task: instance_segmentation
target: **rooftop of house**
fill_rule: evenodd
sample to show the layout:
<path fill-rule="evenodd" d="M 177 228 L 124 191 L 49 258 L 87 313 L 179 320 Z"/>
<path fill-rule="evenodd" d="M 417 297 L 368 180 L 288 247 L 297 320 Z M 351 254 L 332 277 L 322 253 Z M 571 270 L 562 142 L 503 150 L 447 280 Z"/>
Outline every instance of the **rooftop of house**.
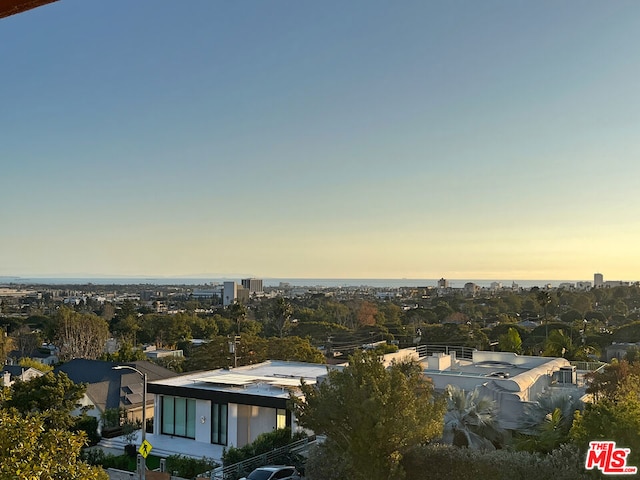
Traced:
<path fill-rule="evenodd" d="M 87 383 L 87 394 L 97 408 L 103 411 L 109 408 L 125 407 L 142 403 L 143 378 L 137 373 L 128 369 L 116 370 L 112 368 L 119 365 L 127 365 L 147 374 L 148 381 L 175 376 L 174 372 L 147 361 L 139 361 L 119 363 L 95 360 L 75 359 L 61 365 L 53 371 L 57 372 L 63 372 L 75 383 Z"/>
<path fill-rule="evenodd" d="M 435 380 L 438 377 L 446 377 L 451 379 L 455 377 L 476 377 L 478 385 L 493 380 L 495 384 L 508 391 L 518 392 L 525 390 L 541 376 L 548 375 L 563 368 L 571 368 L 570 362 L 563 358 L 558 358 L 518 355 L 514 353 L 502 352 L 474 351 L 471 360 L 465 359 L 458 359 L 454 356 L 439 354 L 422 359 L 425 374 Z M 439 381 L 435 385 L 442 385 L 443 383 Z"/>
<path fill-rule="evenodd" d="M 267 361 L 262 363 L 230 369 L 221 369 L 197 372 L 152 382 L 155 385 L 192 388 L 202 390 L 229 392 L 263 396 L 287 398 L 291 389 L 298 389 L 302 378 L 307 384 L 315 384 L 319 378 L 325 376 L 328 368 L 336 368 L 325 365 L 300 362 L 278 361 Z"/>

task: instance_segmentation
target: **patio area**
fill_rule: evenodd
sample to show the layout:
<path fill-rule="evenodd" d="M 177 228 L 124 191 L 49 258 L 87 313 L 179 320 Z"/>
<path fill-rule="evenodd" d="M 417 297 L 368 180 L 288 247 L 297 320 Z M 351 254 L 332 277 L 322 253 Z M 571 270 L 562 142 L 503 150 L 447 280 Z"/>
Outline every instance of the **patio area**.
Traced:
<path fill-rule="evenodd" d="M 173 455 L 180 455 L 199 459 L 204 457 L 212 459 L 218 463 L 222 463 L 221 458 L 225 446 L 199 442 L 189 439 L 178 437 L 172 437 L 165 435 L 157 435 L 146 433 L 146 439 L 152 446 L 151 454 L 164 458 Z M 105 439 L 103 437 L 97 446 L 101 448 L 107 453 L 119 455 L 124 453 L 124 446 L 128 443 L 124 436 Z M 139 431 L 134 442 L 138 447 L 141 443 L 141 435 Z"/>

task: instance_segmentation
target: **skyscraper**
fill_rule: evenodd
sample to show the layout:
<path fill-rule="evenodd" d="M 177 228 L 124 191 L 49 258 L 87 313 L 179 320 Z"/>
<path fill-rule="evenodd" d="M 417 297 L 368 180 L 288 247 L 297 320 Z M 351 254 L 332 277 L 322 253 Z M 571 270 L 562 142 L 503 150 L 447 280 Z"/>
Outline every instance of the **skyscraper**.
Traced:
<path fill-rule="evenodd" d="M 241 284 L 244 288 L 248 289 L 250 295 L 257 294 L 263 294 L 263 279 L 249 278 L 247 279 L 242 279 Z"/>
<path fill-rule="evenodd" d="M 595 273 L 594 276 L 594 287 L 596 288 L 600 288 L 604 285 L 603 274 L 599 273 Z"/>

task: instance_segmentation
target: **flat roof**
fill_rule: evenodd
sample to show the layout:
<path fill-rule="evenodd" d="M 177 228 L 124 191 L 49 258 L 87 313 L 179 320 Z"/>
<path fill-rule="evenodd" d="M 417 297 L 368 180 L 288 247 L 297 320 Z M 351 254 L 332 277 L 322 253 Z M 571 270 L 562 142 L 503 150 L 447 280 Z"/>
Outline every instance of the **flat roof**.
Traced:
<path fill-rule="evenodd" d="M 504 362 L 498 362 L 486 361 L 475 363 L 469 362 L 466 366 L 464 361 L 460 361 L 459 369 L 466 374 L 474 374 L 487 377 L 500 377 L 504 378 L 513 377 L 531 369 L 531 367 L 520 366 Z"/>
<path fill-rule="evenodd" d="M 241 393 L 247 395 L 254 395 L 287 398 L 291 389 L 299 387 L 302 378 L 307 384 L 316 384 L 318 377 L 326 376 L 329 366 L 324 364 L 316 364 L 300 362 L 274 361 L 267 361 L 258 364 L 229 369 L 220 369 L 208 371 L 201 371 L 151 382 L 151 384 L 214 391 Z"/>

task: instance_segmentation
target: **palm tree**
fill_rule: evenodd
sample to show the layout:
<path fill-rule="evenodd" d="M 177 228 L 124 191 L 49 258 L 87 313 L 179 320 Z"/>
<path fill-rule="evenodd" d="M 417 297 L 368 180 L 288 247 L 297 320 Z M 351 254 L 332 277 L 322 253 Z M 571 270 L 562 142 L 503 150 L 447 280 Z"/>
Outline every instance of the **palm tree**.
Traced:
<path fill-rule="evenodd" d="M 565 394 L 552 394 L 540 395 L 536 402 L 525 404 L 524 412 L 521 425 L 517 430 L 521 434 L 516 443 L 516 449 L 548 453 L 567 441 L 576 411 L 583 411 L 584 403 L 578 398 L 572 395 L 564 393 Z"/>
<path fill-rule="evenodd" d="M 478 389 L 466 392 L 458 387 L 449 385 L 445 392 L 447 408 L 444 418 L 443 442 L 454 445 L 479 450 L 494 450 L 497 444 L 502 444 L 503 431 L 499 426 L 497 420 L 497 407 L 495 402 L 487 397 L 480 394 Z"/>
<path fill-rule="evenodd" d="M 590 355 L 599 355 L 599 347 L 594 345 L 576 345 L 570 337 L 562 330 L 553 330 L 549 335 L 545 343 L 544 356 L 558 357 L 562 357 L 572 361 L 588 361 Z"/>
<path fill-rule="evenodd" d="M 548 328 L 547 311 L 547 307 L 551 302 L 551 297 L 548 291 L 540 290 L 537 295 L 537 300 L 539 304 L 543 309 L 544 313 L 545 331 L 545 341 L 548 337 Z"/>

